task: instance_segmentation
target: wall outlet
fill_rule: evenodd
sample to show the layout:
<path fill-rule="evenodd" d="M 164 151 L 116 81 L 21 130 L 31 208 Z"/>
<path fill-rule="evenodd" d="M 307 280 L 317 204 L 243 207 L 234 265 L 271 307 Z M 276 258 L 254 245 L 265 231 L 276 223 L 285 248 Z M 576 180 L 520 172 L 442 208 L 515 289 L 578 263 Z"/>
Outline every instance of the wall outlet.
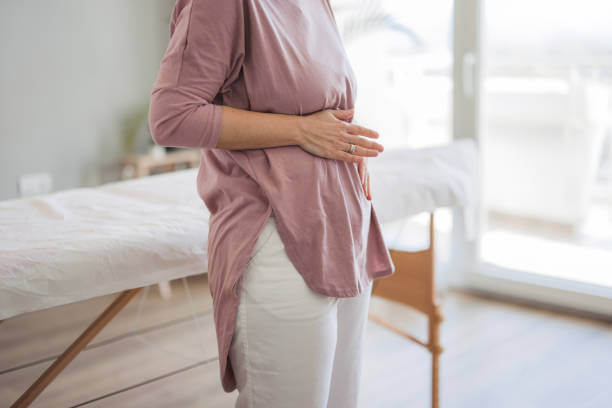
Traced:
<path fill-rule="evenodd" d="M 19 178 L 18 185 L 18 192 L 22 197 L 35 195 L 49 193 L 52 189 L 52 178 L 50 174 L 42 172 L 44 173 L 34 173 L 23 175 Z"/>

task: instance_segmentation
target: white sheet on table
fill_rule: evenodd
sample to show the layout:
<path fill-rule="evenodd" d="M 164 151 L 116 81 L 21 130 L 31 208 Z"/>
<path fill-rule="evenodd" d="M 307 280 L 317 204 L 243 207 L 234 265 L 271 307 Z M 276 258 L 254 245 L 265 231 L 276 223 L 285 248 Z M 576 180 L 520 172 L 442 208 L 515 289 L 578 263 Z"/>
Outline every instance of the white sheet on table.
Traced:
<path fill-rule="evenodd" d="M 476 236 L 476 205 L 479 195 L 479 173 L 477 145 L 472 139 L 462 139 L 447 145 L 417 149 L 400 149 L 385 151 L 377 158 L 369 159 L 368 164 L 371 175 L 372 201 L 381 223 L 385 224 L 426 211 L 431 211 L 441 207 L 456 207 L 463 210 L 465 234 L 466 239 L 472 241 Z"/>
<path fill-rule="evenodd" d="M 206 256 L 209 213 L 197 194 L 195 187 L 197 171 L 192 169 L 134 180 L 112 183 L 97 188 L 79 188 L 31 198 L 0 202 L 0 318 L 63 304 L 186 276 L 207 272 Z"/>
<path fill-rule="evenodd" d="M 196 185 L 197 168 L 132 180 L 116 182 L 97 187 L 73 189 L 35 197 L 0 202 L 0 319 L 31 311 L 47 308 L 163 281 L 207 272 L 206 256 L 209 212 L 197 194 Z M 445 206 L 471 206 L 475 199 L 473 165 L 476 161 L 475 146 L 469 141 L 434 148 L 383 152 L 386 158 L 369 160 L 372 183 L 373 203 L 382 224 L 422 212 Z"/>

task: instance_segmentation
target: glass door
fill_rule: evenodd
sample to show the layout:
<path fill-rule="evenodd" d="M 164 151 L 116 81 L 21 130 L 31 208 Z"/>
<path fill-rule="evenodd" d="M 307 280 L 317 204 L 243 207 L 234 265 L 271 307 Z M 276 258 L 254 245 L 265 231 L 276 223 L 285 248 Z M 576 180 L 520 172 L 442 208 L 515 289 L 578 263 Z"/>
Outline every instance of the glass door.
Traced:
<path fill-rule="evenodd" d="M 469 286 L 532 298 L 562 305 L 610 314 L 612 294 L 612 65 L 612 3 L 606 0 L 587 0 L 579 2 L 562 2 L 551 0 L 482 0 L 470 17 L 476 22 L 480 20 L 478 40 L 480 68 L 476 76 L 480 94 L 478 113 L 473 119 L 479 130 L 478 140 L 481 151 L 482 177 L 481 226 L 479 244 L 465 270 L 465 280 Z"/>

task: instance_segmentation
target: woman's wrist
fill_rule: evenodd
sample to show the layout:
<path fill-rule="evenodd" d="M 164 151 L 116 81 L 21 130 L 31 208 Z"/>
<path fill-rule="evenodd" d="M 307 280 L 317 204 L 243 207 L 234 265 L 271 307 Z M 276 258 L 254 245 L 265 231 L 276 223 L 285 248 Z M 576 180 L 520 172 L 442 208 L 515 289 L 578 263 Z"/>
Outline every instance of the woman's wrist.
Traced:
<path fill-rule="evenodd" d="M 305 126 L 305 119 L 303 116 L 299 116 L 293 115 L 293 122 L 290 127 L 291 131 L 290 132 L 290 137 L 293 144 L 299 146 L 302 144 L 303 136 L 305 133 L 304 124 Z"/>

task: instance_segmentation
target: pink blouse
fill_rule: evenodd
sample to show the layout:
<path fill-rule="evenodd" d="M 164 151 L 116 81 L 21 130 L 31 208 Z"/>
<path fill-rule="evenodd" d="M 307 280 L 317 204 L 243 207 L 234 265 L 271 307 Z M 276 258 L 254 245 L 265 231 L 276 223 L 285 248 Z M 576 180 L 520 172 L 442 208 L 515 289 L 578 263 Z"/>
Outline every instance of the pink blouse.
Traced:
<path fill-rule="evenodd" d="M 356 89 L 354 74 L 348 61 L 328 0 L 177 0 L 171 17 L 169 42 L 151 95 L 149 115 L 149 123 L 153 139 L 160 146 L 202 148 L 197 184 L 198 193 L 210 211 L 210 223 L 208 247 L 208 273 L 218 345 L 221 382 L 224 390 L 230 392 L 237 388 L 228 353 L 234 330 L 238 303 L 237 285 L 246 267 L 259 234 L 273 210 L 279 234 L 289 258 L 309 286 L 317 292 L 333 297 L 351 297 L 357 295 L 374 279 L 393 274 L 394 269 L 373 208 L 362 189 L 357 164 L 315 156 L 296 145 L 261 149 L 231 150 L 216 148 L 220 133 L 222 105 L 253 111 L 305 115 L 329 108 L 353 108 Z"/>

